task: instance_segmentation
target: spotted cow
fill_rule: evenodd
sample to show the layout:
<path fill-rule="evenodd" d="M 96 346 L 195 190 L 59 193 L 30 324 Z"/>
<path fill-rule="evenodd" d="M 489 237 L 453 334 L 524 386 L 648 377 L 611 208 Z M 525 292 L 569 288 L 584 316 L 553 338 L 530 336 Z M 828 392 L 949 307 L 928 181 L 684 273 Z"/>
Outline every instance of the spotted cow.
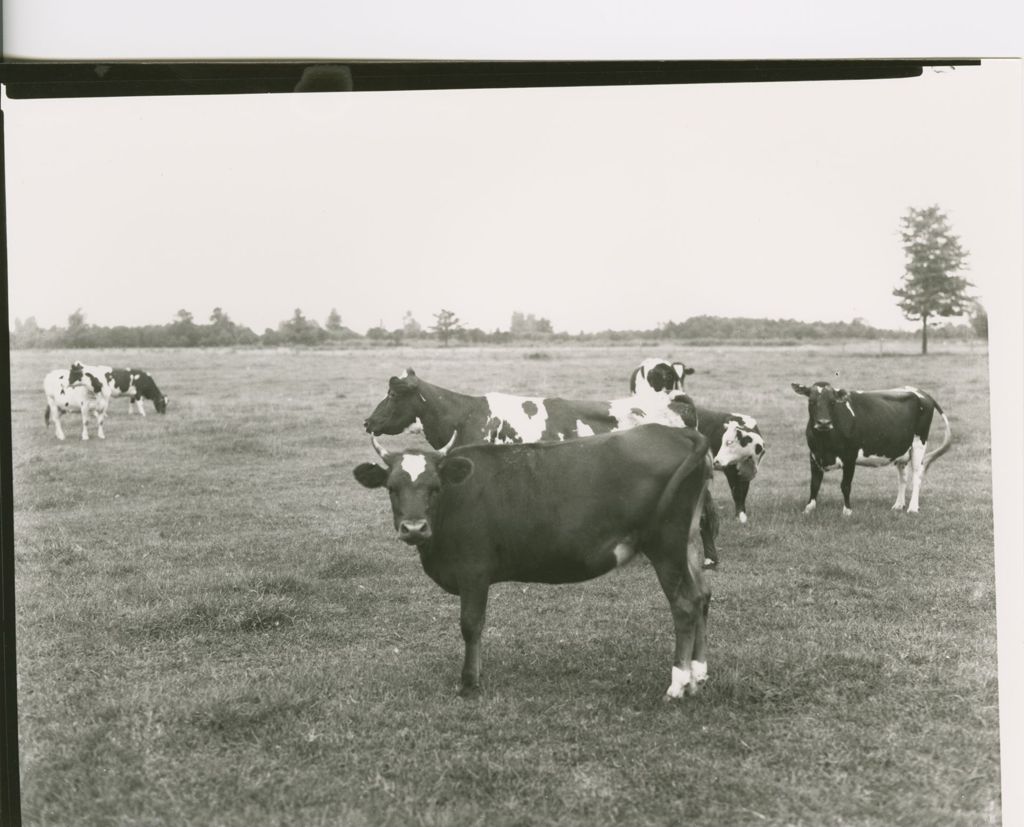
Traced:
<path fill-rule="evenodd" d="M 495 444 L 518 444 L 567 440 L 615 431 L 627 430 L 642 424 L 660 424 L 672 427 L 692 427 L 697 421 L 692 401 L 683 393 L 672 399 L 662 396 L 642 400 L 630 397 L 607 401 L 582 401 L 492 393 L 477 397 L 463 394 L 423 381 L 410 367 L 400 376 L 390 377 L 387 393 L 363 424 L 367 432 L 376 436 L 401 434 L 407 431 L 420 432 L 435 450 L 454 438 L 456 447 L 481 442 Z M 705 500 L 705 513 L 701 528 L 701 535 L 709 565 L 717 564 L 718 556 L 714 541 L 718 531 L 718 517 L 709 495 Z"/>
<path fill-rule="evenodd" d="M 723 472 L 729 485 L 737 518 L 741 524 L 747 523 L 746 500 L 751 482 L 764 455 L 766 444 L 755 419 L 747 414 L 717 410 L 695 405 L 696 426 L 710 441 L 715 469 Z M 680 394 L 685 376 L 693 373 L 693 368 L 687 368 L 681 363 L 672 363 L 656 358 L 647 358 L 635 369 L 630 376 L 630 389 L 637 399 L 647 399 L 652 394 L 672 398 Z"/>
<path fill-rule="evenodd" d="M 365 463 L 354 468 L 354 476 L 364 487 L 388 489 L 398 539 L 415 548 L 425 573 L 444 590 L 460 597 L 460 619 L 465 648 L 459 695 L 471 699 L 481 694 L 481 639 L 490 585 L 506 581 L 559 584 L 588 581 L 620 566 L 640 552 L 650 560 L 670 606 L 676 633 L 671 680 L 664 699 L 673 700 L 695 692 L 707 676 L 705 629 L 710 593 L 702 577 L 702 556 L 692 543 L 711 471 L 706 438 L 693 429 L 653 424 L 579 440 L 526 444 L 476 444 L 450 450 L 459 433 L 455 430 L 439 451 L 407 450 L 390 452 L 370 437 L 384 465 Z"/>
<path fill-rule="evenodd" d="M 630 377 L 630 393 L 640 398 L 646 398 L 650 396 L 669 395 L 682 390 L 685 381 L 685 377 L 694 373 L 694 368 L 688 367 L 681 362 L 671 362 L 658 358 L 648 358 L 634 369 Z"/>
<path fill-rule="evenodd" d="M 112 396 L 117 397 L 127 394 L 129 402 L 129 414 L 133 413 L 133 407 L 140 415 L 145 416 L 144 399 L 152 401 L 157 412 L 162 414 L 166 412 L 169 398 L 161 393 L 151 375 L 145 369 L 129 368 L 112 368 Z"/>
<path fill-rule="evenodd" d="M 88 366 L 76 360 L 68 370 L 58 369 L 49 372 L 44 378 L 43 387 L 48 403 L 44 413 L 44 421 L 47 427 L 52 419 L 57 440 L 66 438 L 60 420 L 65 413 L 78 410 L 82 419 L 81 440 L 88 440 L 88 417 L 91 412 L 95 418 L 97 438 L 104 439 L 103 423 L 111 395 L 110 370 L 107 366 Z"/>
<path fill-rule="evenodd" d="M 918 513 L 920 488 L 926 468 L 950 448 L 951 432 L 948 418 L 939 405 L 930 395 L 914 387 L 875 391 L 852 391 L 834 388 L 829 382 L 817 382 L 809 386 L 792 382 L 795 392 L 808 398 L 808 420 L 805 430 L 806 441 L 810 450 L 810 497 L 804 511 L 810 514 L 816 507 L 819 490 L 825 470 L 842 469 L 841 490 L 844 502 L 843 514 L 848 517 L 852 512 L 850 496 L 856 465 L 876 467 L 895 465 L 899 476 L 897 496 L 891 509 Z M 926 447 L 935 411 L 944 421 L 944 440 L 938 448 L 928 454 Z M 905 503 L 909 463 L 912 488 L 909 504 Z"/>

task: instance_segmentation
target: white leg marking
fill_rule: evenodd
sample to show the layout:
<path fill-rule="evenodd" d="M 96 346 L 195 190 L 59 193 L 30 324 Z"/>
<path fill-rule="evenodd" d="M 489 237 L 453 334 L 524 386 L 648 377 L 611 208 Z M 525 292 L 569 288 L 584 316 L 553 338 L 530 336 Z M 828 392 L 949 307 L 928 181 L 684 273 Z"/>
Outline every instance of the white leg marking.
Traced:
<path fill-rule="evenodd" d="M 898 491 L 896 499 L 891 510 L 902 510 L 905 506 L 906 500 L 905 495 L 908 475 L 908 471 L 906 463 L 899 463 L 895 466 L 898 473 Z"/>
<path fill-rule="evenodd" d="M 693 683 L 698 686 L 706 682 L 708 675 L 707 663 L 694 660 L 691 663 L 691 668 Z"/>
<path fill-rule="evenodd" d="M 816 500 L 812 498 L 807 504 L 804 509 L 804 514 L 810 514 L 815 510 L 816 506 Z"/>
<path fill-rule="evenodd" d="M 852 515 L 852 509 L 849 508 L 844 505 L 842 511 L 842 513 L 844 517 L 848 517 Z"/>
<path fill-rule="evenodd" d="M 82 434 L 81 436 L 82 440 L 88 440 L 89 438 L 87 427 L 88 421 L 88 410 L 87 405 L 83 403 L 80 407 L 82 422 Z"/>
<path fill-rule="evenodd" d="M 924 474 L 924 458 L 926 451 L 926 444 L 915 435 L 911 449 L 912 487 L 910 501 L 907 510 L 908 513 L 917 513 L 919 509 L 919 499 L 920 489 Z"/>
<path fill-rule="evenodd" d="M 666 693 L 666 698 L 671 699 L 677 699 L 683 697 L 686 691 L 686 687 L 690 684 L 692 676 L 690 669 L 682 669 L 676 666 L 672 666 L 672 679 L 671 684 Z"/>
<path fill-rule="evenodd" d="M 741 524 L 746 524 L 748 520 L 747 516 L 745 512 L 739 512 L 738 519 Z"/>

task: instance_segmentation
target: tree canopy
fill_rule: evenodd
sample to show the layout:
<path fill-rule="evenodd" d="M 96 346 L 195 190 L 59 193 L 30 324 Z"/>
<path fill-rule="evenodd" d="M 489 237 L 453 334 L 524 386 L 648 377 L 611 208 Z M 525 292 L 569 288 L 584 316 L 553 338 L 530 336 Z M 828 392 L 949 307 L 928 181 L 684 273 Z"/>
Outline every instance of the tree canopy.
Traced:
<path fill-rule="evenodd" d="M 926 208 L 910 208 L 901 221 L 901 233 L 906 259 L 906 266 L 901 285 L 892 291 L 906 319 L 922 321 L 922 353 L 927 354 L 928 323 L 930 318 L 962 316 L 970 309 L 971 299 L 966 292 L 972 283 L 958 273 L 966 269 L 968 255 L 953 232 L 948 219 L 937 204 Z"/>

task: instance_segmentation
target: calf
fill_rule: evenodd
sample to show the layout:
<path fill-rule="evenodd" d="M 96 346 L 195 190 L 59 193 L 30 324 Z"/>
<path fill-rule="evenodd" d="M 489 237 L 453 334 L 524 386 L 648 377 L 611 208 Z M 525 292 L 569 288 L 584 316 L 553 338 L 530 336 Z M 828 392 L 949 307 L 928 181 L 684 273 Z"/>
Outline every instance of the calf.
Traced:
<path fill-rule="evenodd" d="M 909 463 L 912 476 L 912 490 L 907 512 L 918 513 L 920 489 L 924 474 L 930 464 L 949 449 L 952 440 L 949 420 L 937 402 L 927 393 L 909 386 L 897 389 L 877 391 L 851 391 L 835 388 L 827 382 L 817 382 L 810 386 L 792 383 L 795 392 L 808 398 L 808 420 L 804 433 L 810 452 L 810 498 L 804 510 L 808 514 L 815 509 L 824 471 L 842 468 L 841 489 L 844 501 L 843 515 L 852 515 L 850 496 L 856 464 L 874 467 L 895 464 L 899 476 L 897 496 L 892 510 L 904 509 Z M 926 447 L 934 412 L 941 414 L 945 427 L 944 440 L 936 450 L 926 453 Z"/>
<path fill-rule="evenodd" d="M 414 450 L 387 452 L 373 436 L 372 441 L 385 466 L 365 462 L 354 469 L 354 477 L 367 488 L 388 488 L 398 539 L 416 548 L 424 571 L 444 590 L 459 597 L 465 655 L 459 695 L 475 698 L 480 692 L 480 646 L 489 587 L 497 582 L 570 583 L 592 579 L 626 563 L 639 551 L 650 560 L 671 608 L 675 630 L 675 652 L 667 701 L 694 692 L 706 678 L 705 625 L 710 593 L 702 577 L 702 558 L 688 541 L 697 525 L 711 470 L 706 439 L 693 429 L 648 424 L 629 431 L 561 443 L 468 446 L 449 451 L 456 435 L 439 452 Z"/>
<path fill-rule="evenodd" d="M 88 416 L 91 411 L 96 420 L 97 438 L 104 439 L 103 423 L 111 394 L 109 367 L 101 366 L 87 366 L 76 360 L 68 370 L 57 369 L 50 372 L 44 377 L 43 388 L 47 398 L 47 406 L 44 413 L 44 422 L 48 425 L 53 420 L 56 437 L 62 441 L 65 437 L 60 420 L 64 413 L 74 410 L 80 411 L 82 422 L 81 439 L 88 440 Z"/>
<path fill-rule="evenodd" d="M 556 398 L 526 397 L 500 393 L 489 393 L 483 396 L 469 396 L 423 381 L 410 367 L 399 377 L 390 377 L 387 394 L 364 422 L 367 432 L 377 436 L 399 434 L 409 430 L 419 430 L 432 447 L 437 449 L 454 437 L 456 446 L 484 442 L 496 444 L 514 444 L 565 440 L 630 429 L 641 424 L 660 424 L 682 428 L 697 424 L 695 409 L 688 396 L 681 394 L 672 399 L 662 396 L 640 400 L 630 397 L 609 401 L 579 401 Z M 715 542 L 718 530 L 718 518 L 709 495 L 706 499 L 701 534 L 709 565 L 716 565 L 718 558 Z"/>
<path fill-rule="evenodd" d="M 746 414 L 721 411 L 695 406 L 696 426 L 710 441 L 715 469 L 723 472 L 728 482 L 738 520 L 743 524 L 747 523 L 746 499 L 750 484 L 764 455 L 765 441 L 754 418 Z M 630 391 L 639 399 L 647 399 L 652 394 L 675 398 L 680 396 L 685 376 L 695 372 L 681 363 L 672 363 L 656 358 L 647 358 L 635 369 L 630 376 Z"/>
<path fill-rule="evenodd" d="M 118 397 L 127 393 L 129 401 L 129 415 L 134 407 L 141 416 L 146 416 L 143 400 L 147 399 L 153 402 L 157 412 L 162 414 L 166 412 L 168 397 L 161 393 L 151 375 L 143 369 L 129 368 L 112 368 L 112 396 Z"/>

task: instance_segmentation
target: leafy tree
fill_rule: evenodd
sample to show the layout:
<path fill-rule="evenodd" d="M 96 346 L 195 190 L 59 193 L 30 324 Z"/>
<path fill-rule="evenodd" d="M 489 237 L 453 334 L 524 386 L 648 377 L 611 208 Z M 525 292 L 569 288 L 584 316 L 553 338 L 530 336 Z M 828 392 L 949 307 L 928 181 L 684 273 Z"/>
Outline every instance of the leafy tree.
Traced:
<path fill-rule="evenodd" d="M 286 343 L 309 345 L 314 345 L 323 341 L 327 335 L 326 331 L 315 321 L 307 319 L 299 308 L 296 308 L 292 318 L 279 324 L 280 340 Z"/>
<path fill-rule="evenodd" d="M 332 308 L 325 322 L 325 327 L 327 331 L 332 332 L 340 331 L 342 328 L 342 319 L 336 308 Z"/>
<path fill-rule="evenodd" d="M 439 313 L 435 314 L 435 325 L 432 327 L 432 331 L 437 333 L 444 346 L 447 346 L 450 338 L 452 334 L 462 329 L 462 324 L 454 312 L 443 308 Z"/>
<path fill-rule="evenodd" d="M 928 328 L 929 318 L 962 316 L 971 301 L 966 292 L 972 284 L 957 274 L 966 268 L 967 251 L 962 248 L 958 236 L 953 234 L 948 219 L 937 205 L 921 209 L 911 208 L 901 220 L 901 232 L 906 258 L 906 269 L 901 286 L 892 291 L 898 299 L 898 305 L 907 319 L 922 321 L 922 354 L 927 354 Z"/>

